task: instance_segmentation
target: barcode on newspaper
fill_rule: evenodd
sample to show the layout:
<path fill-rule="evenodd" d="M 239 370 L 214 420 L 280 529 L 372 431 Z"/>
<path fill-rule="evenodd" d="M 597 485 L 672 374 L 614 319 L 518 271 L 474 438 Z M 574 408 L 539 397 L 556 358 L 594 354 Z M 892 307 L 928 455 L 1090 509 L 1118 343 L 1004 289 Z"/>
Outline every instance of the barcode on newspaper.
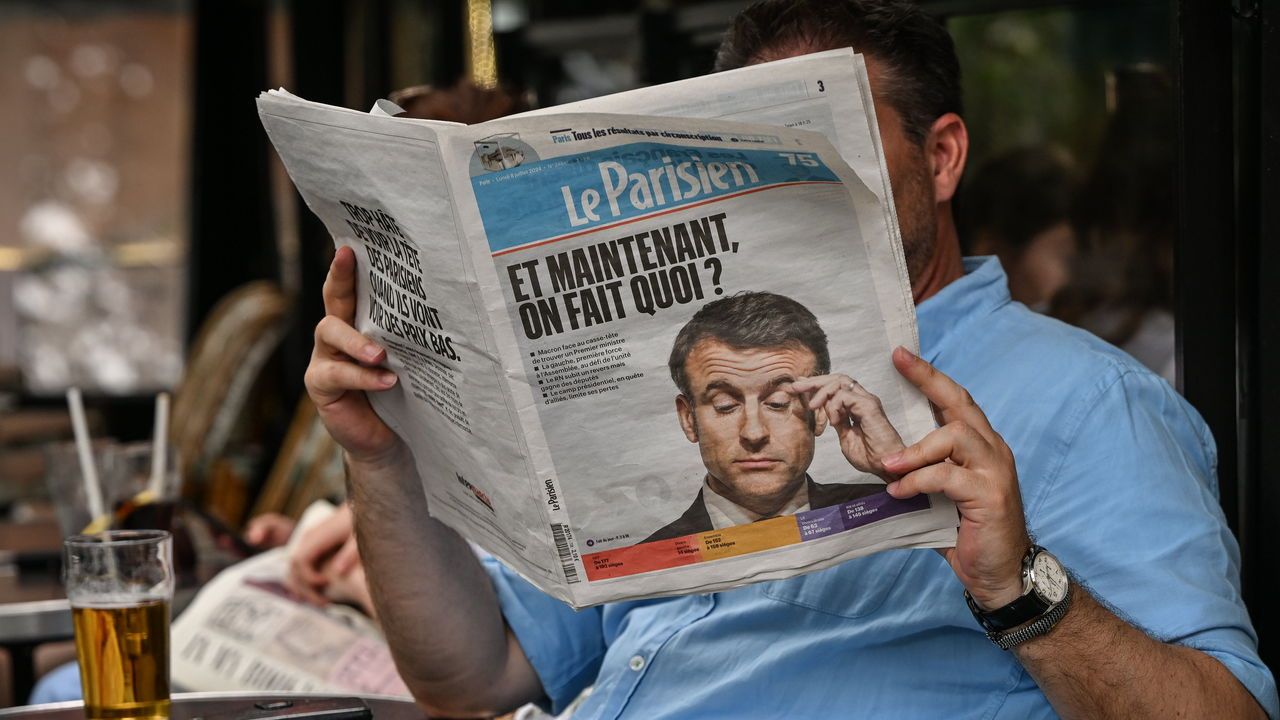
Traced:
<path fill-rule="evenodd" d="M 570 546 L 567 528 L 561 523 L 552 523 L 551 528 L 559 559 L 562 564 L 562 568 L 567 584 L 573 584 L 579 582 L 578 572 Z"/>

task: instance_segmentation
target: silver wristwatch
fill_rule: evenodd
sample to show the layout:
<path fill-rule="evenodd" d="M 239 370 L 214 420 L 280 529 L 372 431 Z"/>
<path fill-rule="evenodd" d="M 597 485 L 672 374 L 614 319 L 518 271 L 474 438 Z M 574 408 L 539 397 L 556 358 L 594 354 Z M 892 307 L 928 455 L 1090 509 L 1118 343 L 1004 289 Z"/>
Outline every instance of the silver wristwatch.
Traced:
<path fill-rule="evenodd" d="M 1024 557 L 1022 570 L 1024 591 L 1023 595 L 1003 607 L 990 610 L 981 609 L 966 590 L 965 597 L 971 611 L 991 641 L 1002 649 L 1006 650 L 1047 633 L 1063 618 L 1069 609 L 1071 596 L 1070 577 L 1055 557 L 1043 548 L 1032 544 Z"/>

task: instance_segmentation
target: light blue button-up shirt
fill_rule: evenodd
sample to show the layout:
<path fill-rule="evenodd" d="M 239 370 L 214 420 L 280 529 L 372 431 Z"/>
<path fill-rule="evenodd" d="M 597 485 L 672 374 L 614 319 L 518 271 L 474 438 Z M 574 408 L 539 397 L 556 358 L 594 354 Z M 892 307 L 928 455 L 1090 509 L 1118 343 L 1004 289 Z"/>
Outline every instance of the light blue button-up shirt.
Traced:
<path fill-rule="evenodd" d="M 968 389 L 1015 453 L 1028 525 L 1037 539 L 1088 585 L 1095 595 L 1156 638 L 1201 649 L 1224 663 L 1274 719 L 1278 715 L 1275 679 L 1258 657 L 1256 636 L 1239 595 L 1239 552 L 1218 505 L 1214 442 L 1200 417 L 1168 384 L 1116 349 L 1086 333 L 1031 312 L 1010 300 L 1003 271 L 995 259 L 970 259 L 963 277 L 917 307 L 923 356 Z M 1054 717 L 1045 697 L 1012 655 L 994 647 L 981 632 L 963 601 L 960 583 L 936 552 L 900 550 L 857 559 L 825 571 L 708 595 L 619 603 L 575 612 L 492 561 L 487 564 L 505 616 L 557 710 L 591 684 L 595 689 L 575 718 L 739 718 L 743 717 L 1006 718 Z"/>

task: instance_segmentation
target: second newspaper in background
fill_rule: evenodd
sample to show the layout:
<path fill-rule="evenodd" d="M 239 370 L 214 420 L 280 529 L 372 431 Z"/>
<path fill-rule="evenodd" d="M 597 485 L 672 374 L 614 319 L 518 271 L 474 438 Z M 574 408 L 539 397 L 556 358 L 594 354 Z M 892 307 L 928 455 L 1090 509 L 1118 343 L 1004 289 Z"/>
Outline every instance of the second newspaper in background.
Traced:
<path fill-rule="evenodd" d="M 711 590 L 789 576 L 887 548 L 936 546 L 954 543 L 955 509 L 940 495 L 897 501 L 886 494 L 873 459 L 917 440 L 934 427 L 927 402 L 893 370 L 889 355 L 897 344 L 915 349 L 914 311 L 901 250 L 886 219 L 886 183 L 869 186 L 820 133 L 716 120 L 572 113 L 516 118 L 469 127 L 365 115 L 270 93 L 259 100 L 263 121 L 298 188 L 338 242 L 356 249 L 361 276 L 357 327 L 386 346 L 401 386 L 374 398 L 377 410 L 411 445 L 432 512 L 545 590 L 579 607 L 617 599 Z M 813 374 L 849 376 L 857 384 L 840 388 L 858 421 L 839 433 L 807 408 L 791 381 Z"/>

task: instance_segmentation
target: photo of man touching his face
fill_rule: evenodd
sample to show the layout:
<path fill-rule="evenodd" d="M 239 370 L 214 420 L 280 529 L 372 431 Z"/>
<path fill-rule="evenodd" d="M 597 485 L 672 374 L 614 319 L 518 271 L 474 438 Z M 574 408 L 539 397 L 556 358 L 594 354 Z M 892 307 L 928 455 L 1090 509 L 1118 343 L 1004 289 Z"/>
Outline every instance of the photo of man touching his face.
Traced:
<path fill-rule="evenodd" d="M 846 374 L 831 373 L 827 339 L 812 312 L 791 298 L 769 292 L 743 292 L 705 304 L 677 334 L 669 360 L 670 373 L 679 391 L 674 403 L 682 430 L 690 442 L 698 444 L 706 472 L 703 483 L 691 506 L 679 517 L 642 541 L 653 542 L 836 505 L 885 490 L 883 482 L 819 483 L 807 474 L 815 453 L 815 441 L 829 425 L 835 427 L 844 457 L 857 471 L 892 481 L 878 460 L 904 448 L 904 444 L 887 417 L 878 398 Z"/>

